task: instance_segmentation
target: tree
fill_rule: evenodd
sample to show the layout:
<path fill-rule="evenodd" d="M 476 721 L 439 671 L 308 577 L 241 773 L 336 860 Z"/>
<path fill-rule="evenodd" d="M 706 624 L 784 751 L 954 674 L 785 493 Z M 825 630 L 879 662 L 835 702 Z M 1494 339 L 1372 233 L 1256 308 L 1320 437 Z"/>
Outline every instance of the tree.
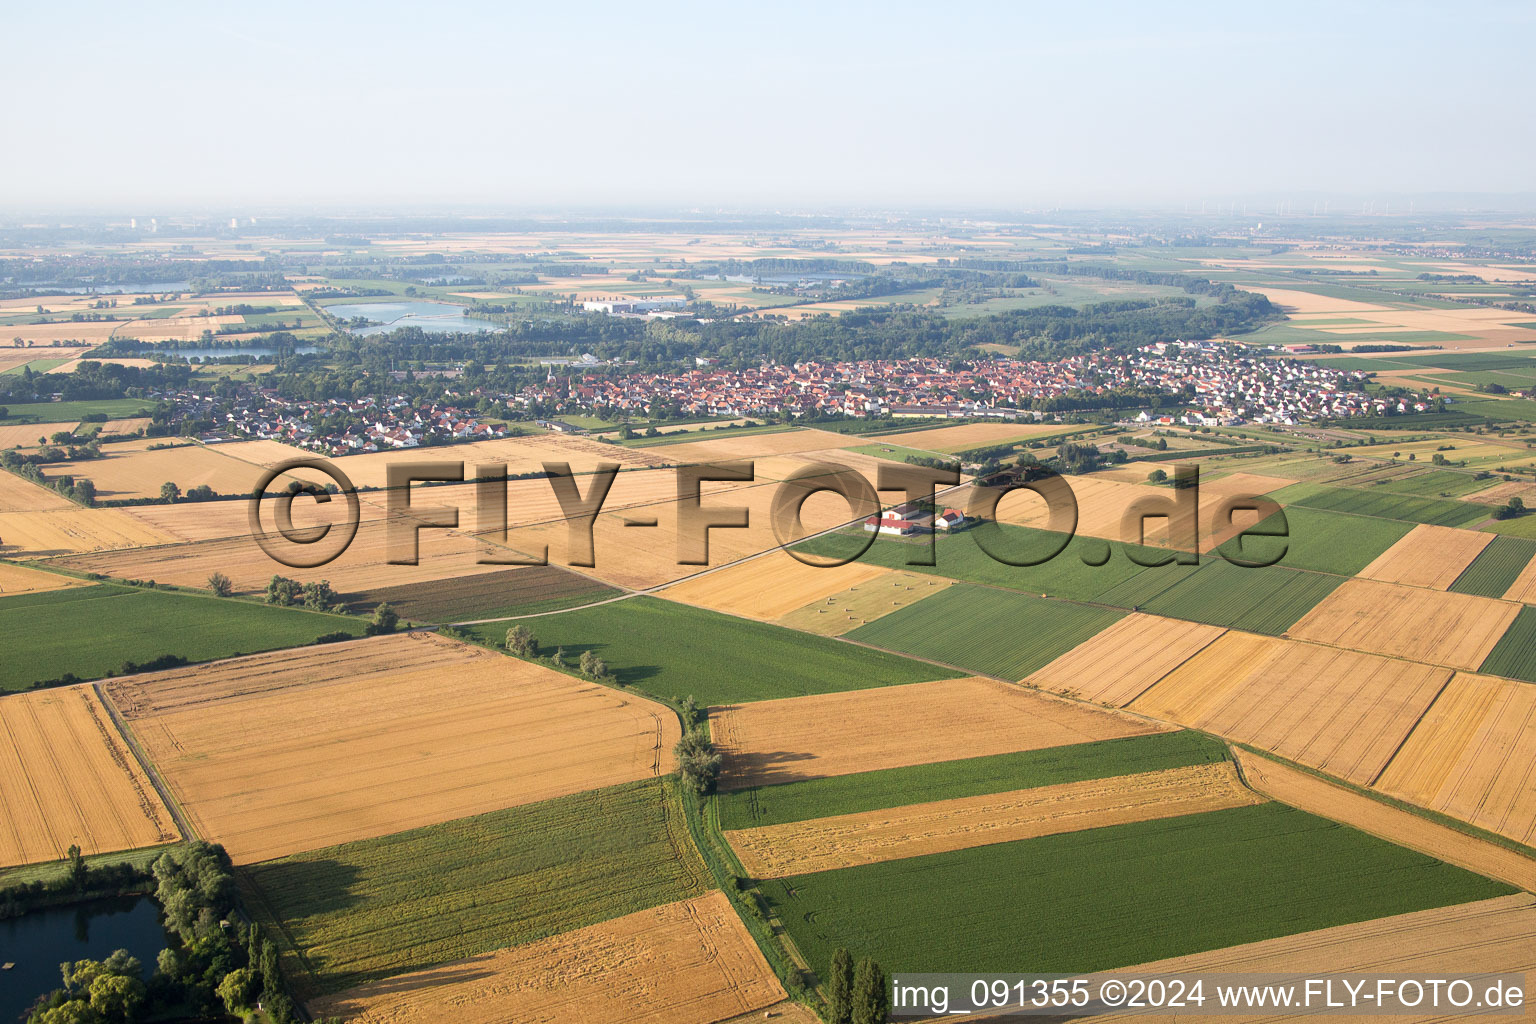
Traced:
<path fill-rule="evenodd" d="M 372 635 L 393 633 L 398 627 L 398 614 L 389 603 L 385 602 L 378 605 L 374 610 L 368 630 Z"/>
<path fill-rule="evenodd" d="M 610 673 L 606 662 L 592 650 L 587 650 L 582 652 L 579 662 L 579 669 L 585 675 L 595 680 L 603 680 L 609 677 Z"/>
<path fill-rule="evenodd" d="M 851 1024 L 853 1009 L 852 999 L 853 989 L 853 962 L 847 948 L 839 947 L 832 956 L 827 982 L 830 1014 L 828 1024 Z"/>
<path fill-rule="evenodd" d="M 144 984 L 136 977 L 119 974 L 103 974 L 94 979 L 89 988 L 89 1003 L 92 1009 L 109 1021 L 130 1021 L 135 1011 L 144 1000 L 146 993 Z"/>
<path fill-rule="evenodd" d="M 181 491 L 178 485 L 173 482 L 167 481 L 162 486 L 160 490 L 160 498 L 163 502 L 172 503 L 176 502 L 181 495 Z"/>
<path fill-rule="evenodd" d="M 1500 520 L 1506 520 L 1516 518 L 1524 514 L 1526 510 L 1523 501 L 1520 497 L 1516 496 L 1510 498 L 1506 505 L 1502 506 L 1495 510 L 1494 517 Z"/>
<path fill-rule="evenodd" d="M 517 625 L 508 630 L 506 635 L 505 646 L 510 653 L 523 657 L 533 657 L 537 655 L 537 642 L 529 628 L 524 625 Z"/>
<path fill-rule="evenodd" d="M 233 592 L 233 585 L 231 579 L 226 575 L 220 572 L 214 572 L 208 579 L 209 586 L 214 595 L 220 597 L 230 597 Z"/>
<path fill-rule="evenodd" d="M 553 665 L 559 668 L 565 667 L 563 646 L 557 648 L 556 652 L 550 657 Z"/>
<path fill-rule="evenodd" d="M 277 575 L 273 575 L 269 581 L 265 594 L 265 603 L 282 606 L 290 606 L 294 604 L 301 588 L 295 580 Z"/>
<path fill-rule="evenodd" d="M 888 1016 L 888 996 L 884 971 L 877 962 L 869 958 L 863 958 L 858 962 L 854 979 L 852 1024 L 885 1024 Z"/>
<path fill-rule="evenodd" d="M 255 973 L 250 968 L 239 968 L 227 974 L 217 987 L 216 993 L 231 1015 L 241 1016 L 246 1009 L 251 1008 L 260 990 Z"/>
<path fill-rule="evenodd" d="M 66 855 L 69 862 L 69 872 L 73 886 L 77 891 L 84 888 L 89 869 L 84 860 L 79 845 L 71 844 L 68 848 Z"/>
<path fill-rule="evenodd" d="M 714 786 L 722 760 L 721 755 L 716 752 L 711 741 L 701 730 L 691 729 L 679 740 L 674 749 L 682 779 L 686 786 L 701 795 L 709 792 Z"/>
<path fill-rule="evenodd" d="M 1158 484 L 1166 482 L 1168 478 L 1166 471 L 1159 469 L 1154 469 L 1148 476 L 1148 481 L 1154 484 Z"/>

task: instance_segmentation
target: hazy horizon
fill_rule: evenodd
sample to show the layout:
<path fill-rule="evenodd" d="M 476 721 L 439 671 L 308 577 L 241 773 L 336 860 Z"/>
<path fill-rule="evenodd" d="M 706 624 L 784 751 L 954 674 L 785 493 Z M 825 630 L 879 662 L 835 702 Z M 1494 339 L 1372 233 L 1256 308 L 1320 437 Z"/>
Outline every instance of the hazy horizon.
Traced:
<path fill-rule="evenodd" d="M 1383 13 L 1310 4 L 1273 11 L 1200 4 L 1172 14 L 1139 6 L 962 8 L 943 16 L 913 4 L 829 8 L 789 4 L 769 12 L 700 6 L 590 8 L 579 22 L 545 8 L 278 5 L 241 12 L 172 3 L 147 10 L 85 3 L 13 11 L 13 48 L 0 79 L 15 102 L 7 119 L 10 159 L 0 165 L 0 207 L 23 210 L 385 208 L 621 208 L 811 210 L 843 207 L 995 210 L 1367 201 L 1462 194 L 1530 209 L 1536 142 L 1519 74 L 1536 9 L 1503 3 L 1450 10 L 1416 3 Z"/>

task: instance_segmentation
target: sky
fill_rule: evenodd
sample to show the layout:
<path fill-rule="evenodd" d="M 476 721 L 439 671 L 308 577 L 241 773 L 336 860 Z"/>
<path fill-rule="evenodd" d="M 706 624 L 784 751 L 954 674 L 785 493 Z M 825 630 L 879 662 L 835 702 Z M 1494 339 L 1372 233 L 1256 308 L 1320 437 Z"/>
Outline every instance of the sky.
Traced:
<path fill-rule="evenodd" d="M 123 4 L 54 2 L 10 6 L 0 76 L 0 209 L 427 207 L 480 204 L 506 210 L 557 206 L 796 209 L 860 207 L 1039 209 L 1054 206 L 1220 202 L 1234 197 L 1529 192 L 1536 190 L 1536 117 L 1526 73 L 1536 9 L 1531 3 L 1385 4 L 910 3 L 640 4 L 393 3 Z"/>

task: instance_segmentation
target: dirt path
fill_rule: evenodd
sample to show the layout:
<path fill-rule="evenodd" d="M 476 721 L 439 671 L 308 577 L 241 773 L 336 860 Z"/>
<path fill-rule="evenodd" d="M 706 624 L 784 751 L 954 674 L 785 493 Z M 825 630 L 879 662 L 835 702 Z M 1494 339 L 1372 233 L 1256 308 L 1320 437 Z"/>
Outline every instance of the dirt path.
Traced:
<path fill-rule="evenodd" d="M 1270 759 L 1233 747 L 1232 751 L 1249 785 L 1260 793 L 1309 812 L 1346 824 L 1378 837 L 1531 892 L 1536 892 L 1536 860 L 1495 844 L 1381 802 Z"/>

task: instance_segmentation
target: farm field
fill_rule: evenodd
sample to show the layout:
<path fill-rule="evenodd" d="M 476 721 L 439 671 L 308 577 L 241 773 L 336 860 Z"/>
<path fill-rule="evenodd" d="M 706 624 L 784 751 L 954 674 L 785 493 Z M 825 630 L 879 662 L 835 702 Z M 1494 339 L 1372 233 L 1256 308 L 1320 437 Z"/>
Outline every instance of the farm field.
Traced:
<path fill-rule="evenodd" d="M 7 562 L 0 562 L 0 597 L 49 592 L 68 588 L 93 585 L 86 581 L 73 577 L 26 567 Z"/>
<path fill-rule="evenodd" d="M 127 662 L 144 663 L 172 654 L 194 662 L 227 657 L 243 652 L 309 644 L 322 635 L 339 632 L 357 635 L 363 631 L 362 621 L 303 610 L 102 583 L 10 597 L 0 602 L 0 634 L 27 637 L 27 658 L 0 658 L 0 692 L 22 689 L 34 683 L 73 676 L 85 680 L 123 671 Z"/>
<path fill-rule="evenodd" d="M 1419 497 L 1384 491 L 1370 491 L 1345 487 L 1332 487 L 1314 484 L 1298 484 L 1272 494 L 1274 498 L 1287 506 L 1293 505 L 1423 524 L 1447 526 L 1465 526 L 1489 517 L 1488 508 L 1479 505 L 1448 499 Z"/>
<path fill-rule="evenodd" d="M 0 423 L 0 449 L 23 448 L 37 447 L 40 439 L 45 441 L 56 433 L 66 431 L 72 432 L 80 426 L 78 418 L 62 422 L 20 423 Z"/>
<path fill-rule="evenodd" d="M 1528 605 L 1521 608 L 1506 632 L 1501 636 L 1480 667 L 1481 671 L 1536 683 L 1536 609 Z"/>
<path fill-rule="evenodd" d="M 354 611 L 361 614 L 381 603 L 389 603 L 406 621 L 440 623 L 533 614 L 587 604 L 617 596 L 619 591 L 556 566 L 526 566 L 401 586 L 373 588 L 345 595 Z"/>
<path fill-rule="evenodd" d="M 1458 593 L 1520 601 L 1524 599 L 1525 587 L 1519 585 L 1536 556 L 1536 542 L 1513 537 L 1495 536 L 1448 589 Z"/>
<path fill-rule="evenodd" d="M 1494 539 L 1492 535 L 1445 527 L 1420 525 L 1358 573 L 1361 578 L 1439 590 L 1448 590 Z"/>
<path fill-rule="evenodd" d="M 1532 787 L 1532 767 L 1536 762 L 1536 687 L 1516 681 L 1458 672 L 1380 778 L 1381 791 L 1449 815 L 1536 847 L 1536 787 Z"/>
<path fill-rule="evenodd" d="M 104 445 L 101 458 L 51 463 L 43 469 L 50 480 L 65 475 L 93 480 L 100 500 L 111 501 L 139 498 L 159 498 L 163 483 L 176 483 L 183 491 L 206 484 L 219 494 L 249 494 L 264 471 L 260 466 L 224 454 L 221 450 L 198 445 L 185 445 L 157 450 L 127 449 L 120 445 Z"/>
<path fill-rule="evenodd" d="M 1138 613 L 1131 613 L 1027 677 L 1024 683 L 1074 698 L 1114 707 L 1125 707 L 1163 677 L 1189 660 L 1223 634 L 1223 628 Z"/>
<path fill-rule="evenodd" d="M 118 509 L 63 507 L 36 511 L 0 512 L 0 553 L 8 557 L 38 558 L 56 555 L 129 548 L 168 543 L 176 539 Z"/>
<path fill-rule="evenodd" d="M 1104 629 L 1122 615 L 1118 611 L 1049 600 L 970 584 L 956 584 L 914 605 L 896 611 L 847 634 L 848 639 L 906 653 L 1009 680 L 1020 680 Z"/>
<path fill-rule="evenodd" d="M 945 800 L 1222 762 L 1228 759 L 1226 744 L 1197 732 L 1180 730 L 876 770 L 724 792 L 716 798 L 722 829 L 747 829 Z"/>
<path fill-rule="evenodd" d="M 1536 967 L 1536 899 L 1525 892 L 1398 915 L 1125 967 L 1126 973 L 1145 974 L 1252 972 L 1316 976 L 1359 973 L 1433 976 L 1450 964 L 1470 974 L 1521 973 Z M 1128 1015 L 1111 1015 L 1098 1018 L 1105 1024 L 1138 1019 Z M 1319 964 L 1327 965 L 1327 974 L 1318 975 Z M 1430 1018 L 1399 1017 L 1403 1022 Z"/>
<path fill-rule="evenodd" d="M 137 761 L 122 740 L 93 689 L 82 685 L 0 698 L 0 803 L 6 810 L 0 828 L 0 868 L 61 859 L 70 845 L 77 845 L 87 855 L 174 842 L 179 838 L 175 824 Z"/>
<path fill-rule="evenodd" d="M 809 566 L 784 551 L 774 551 L 756 559 L 683 581 L 666 589 L 662 594 L 668 599 L 730 614 L 771 621 L 804 606 L 861 585 L 877 590 L 876 581 L 887 574 L 883 568 L 855 562 L 833 567 Z"/>
<path fill-rule="evenodd" d="M 589 649 L 604 659 L 621 683 L 663 696 L 694 696 L 701 705 L 724 704 L 893 685 L 953 677 L 959 673 L 894 655 L 651 597 L 640 597 L 527 621 L 542 653 L 561 648 L 570 662 Z M 492 644 L 503 643 L 507 623 L 469 627 L 470 633 Z"/>
<path fill-rule="evenodd" d="M 884 445 L 894 445 L 927 452 L 951 453 L 1033 439 L 1045 435 L 1065 433 L 1071 429 L 1055 424 L 990 423 L 983 422 L 954 426 L 947 426 L 906 432 L 875 435 L 868 438 L 872 442 Z"/>
<path fill-rule="evenodd" d="M 644 911 L 514 949 L 495 952 L 352 990 L 311 1004 L 315 1014 L 360 1021 L 405 1024 L 442 1020 L 444 1007 L 452 1007 L 456 1024 L 499 1024 L 506 1021 L 558 1021 L 571 1024 L 676 1024 L 680 1022 L 718 1022 L 754 1014 L 784 999 L 785 993 L 723 893 L 713 892 L 697 899 Z"/>
<path fill-rule="evenodd" d="M 874 955 L 889 972 L 1075 972 L 1105 969 L 1420 910 L 1507 895 L 1511 888 L 1280 804 L 1264 804 L 1083 831 L 794 877 L 764 884 L 770 903 L 809 963 L 828 963 L 835 947 L 846 946 L 855 958 Z"/>
<path fill-rule="evenodd" d="M 1536 859 L 1399 807 L 1286 764 L 1242 750 L 1234 750 L 1245 779 L 1257 792 L 1316 815 L 1334 820 L 1399 845 L 1527 891 L 1536 888 Z"/>
<path fill-rule="evenodd" d="M 747 873 L 754 878 L 785 877 L 1077 831 L 1206 812 L 1263 801 L 1244 786 L 1230 762 L 1215 763 L 916 804 L 724 833 Z"/>
<path fill-rule="evenodd" d="M 719 707 L 710 711 L 712 738 L 725 757 L 719 788 L 725 791 L 920 764 L 1155 733 L 1166 727 L 1040 695 L 1016 685 L 972 678 Z M 846 728 L 849 721 L 864 723 L 857 732 Z"/>
<path fill-rule="evenodd" d="M 1132 702 L 1130 709 L 1257 746 L 1363 786 L 1374 781 L 1451 675 L 1448 670 L 1286 640 L 1228 632 Z"/>
<path fill-rule="evenodd" d="M 195 670 L 175 670 L 114 679 L 106 690 L 200 834 L 223 844 L 237 863 L 248 863 L 667 773 L 680 728 L 671 712 L 648 701 L 456 641 L 419 633 L 376 638 L 326 648 L 323 662 L 304 649 L 236 659 Z"/>
<path fill-rule="evenodd" d="M 1284 509 L 1287 532 L 1285 556 L 1274 564 L 1287 568 L 1347 576 L 1357 574 L 1411 531 L 1412 524 L 1295 506 Z M 1272 557 L 1282 541 L 1255 536 L 1227 541 L 1222 550 L 1252 561 L 1265 561 Z"/>
<path fill-rule="evenodd" d="M 866 585 L 854 586 L 793 610 L 779 619 L 777 623 L 786 627 L 826 636 L 840 636 L 860 626 L 938 593 L 952 583 L 947 578 L 889 569 Z"/>
<path fill-rule="evenodd" d="M 1218 559 L 1206 559 L 1199 568 L 1161 591 L 1146 595 L 1140 609 L 1154 614 L 1266 634 L 1281 634 L 1324 600 L 1343 582 L 1338 576 L 1274 567 L 1246 568 Z M 1102 601 L 1118 604 L 1127 599 L 1112 591 L 1100 596 Z"/>
<path fill-rule="evenodd" d="M 304 999 L 535 940 L 702 894 L 708 873 L 691 844 L 675 782 L 650 779 L 456 820 L 262 863 L 242 870 L 240 886 L 270 934 L 281 935 L 292 977 L 301 979 Z"/>
<path fill-rule="evenodd" d="M 28 512 L 55 509 L 71 509 L 79 507 L 67 497 L 52 489 L 5 470 L 0 470 L 0 513 Z"/>
<path fill-rule="evenodd" d="M 1134 507 L 1147 500 L 1166 510 L 1175 507 L 1177 492 L 1168 488 L 1116 481 L 1096 475 L 1071 477 L 1070 484 L 1077 506 L 1076 535 L 1126 543 L 1187 550 L 1191 547 L 1182 531 L 1171 537 L 1167 516 L 1153 516 L 1151 506 L 1141 509 L 1147 516 L 1140 531 L 1127 532 L 1125 519 Z M 1230 525 L 1217 512 L 1228 495 L 1214 492 L 1201 494 L 1195 510 L 1198 546 L 1201 551 L 1209 551 L 1254 523 L 1253 514 L 1237 514 Z M 1046 503 L 1032 491 L 1018 490 L 1004 496 L 997 507 L 997 522 L 1043 530 L 1053 528 Z M 1066 526 L 1054 525 L 1057 530 L 1065 530 Z"/>
<path fill-rule="evenodd" d="M 1296 638 L 1356 650 L 1470 670 L 1479 669 L 1520 610 L 1518 605 L 1465 594 L 1431 591 L 1354 578 L 1346 582 L 1291 627 L 1288 634 Z"/>

